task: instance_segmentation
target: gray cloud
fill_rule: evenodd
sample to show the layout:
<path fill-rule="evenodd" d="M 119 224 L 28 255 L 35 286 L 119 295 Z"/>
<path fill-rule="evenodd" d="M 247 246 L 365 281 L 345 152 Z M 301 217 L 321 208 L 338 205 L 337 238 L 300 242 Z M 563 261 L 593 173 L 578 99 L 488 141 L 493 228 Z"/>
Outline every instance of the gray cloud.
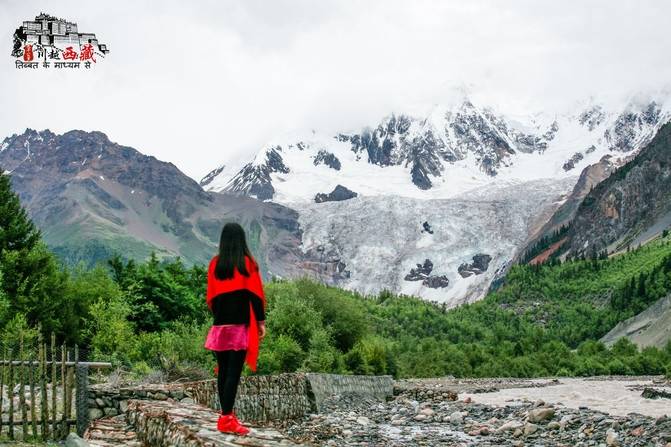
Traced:
<path fill-rule="evenodd" d="M 0 32 L 7 59 L 0 66 L 0 135 L 9 135 L 29 127 L 63 132 L 74 128 L 105 131 L 113 140 L 174 163 L 196 179 L 226 160 L 251 154 L 272 136 L 297 128 L 316 128 L 329 132 L 356 129 L 373 123 L 390 112 L 421 111 L 432 104 L 449 100 L 455 85 L 467 84 L 477 99 L 513 113 L 560 108 L 586 96 L 623 95 L 666 86 L 671 78 L 671 36 L 668 32 L 669 2 L 589 1 L 335 1 L 280 0 L 276 1 L 111 1 L 107 2 L 8 0 L 0 1 Z M 112 48 L 109 57 L 89 72 L 60 72 L 39 70 L 31 74 L 15 69 L 9 56 L 12 33 L 19 23 L 43 10 L 79 22 L 80 29 L 94 32 Z"/>

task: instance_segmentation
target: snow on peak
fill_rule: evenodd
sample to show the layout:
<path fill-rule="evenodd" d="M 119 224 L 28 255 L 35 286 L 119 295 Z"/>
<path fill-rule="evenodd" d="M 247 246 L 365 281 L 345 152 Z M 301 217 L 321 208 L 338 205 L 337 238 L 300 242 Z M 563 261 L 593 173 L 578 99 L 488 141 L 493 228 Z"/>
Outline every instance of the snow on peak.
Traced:
<path fill-rule="evenodd" d="M 506 116 L 474 102 L 464 93 L 447 103 L 434 106 L 428 113 L 420 117 L 392 113 L 373 127 L 366 127 L 360 133 L 324 135 L 314 131 L 288 133 L 269 142 L 247 163 L 222 166 L 209 173 L 200 183 L 209 190 L 247 194 L 262 198 L 251 190 L 263 191 L 263 199 L 284 203 L 311 202 L 317 193 L 329 193 L 339 184 L 363 195 L 391 195 L 430 199 L 453 197 L 476 187 L 501 181 L 505 183 L 552 178 L 576 176 L 580 169 L 599 160 L 606 153 L 615 152 L 616 156 L 637 149 L 651 138 L 662 123 L 669 119 L 668 101 L 656 101 L 641 97 L 632 98 L 617 108 L 611 108 L 591 97 L 563 113 L 544 112 L 520 116 Z"/>

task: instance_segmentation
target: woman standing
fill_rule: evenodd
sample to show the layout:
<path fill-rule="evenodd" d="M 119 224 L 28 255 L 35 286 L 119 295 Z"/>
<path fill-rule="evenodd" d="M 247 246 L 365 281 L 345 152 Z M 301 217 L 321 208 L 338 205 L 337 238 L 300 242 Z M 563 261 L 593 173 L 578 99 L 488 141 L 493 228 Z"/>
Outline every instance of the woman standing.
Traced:
<path fill-rule="evenodd" d="M 235 223 L 227 223 L 222 229 L 218 255 L 214 256 L 210 262 L 208 270 L 206 302 L 214 316 L 214 322 L 208 333 L 204 348 L 214 351 L 217 359 L 217 383 L 221 412 L 218 422 L 218 431 L 246 435 L 250 430 L 240 423 L 233 411 L 234 403 L 243 366 L 246 361 L 251 371 L 255 372 L 258 353 L 259 340 L 265 336 L 265 298 L 258 265 L 250 253 L 243 228 Z"/>

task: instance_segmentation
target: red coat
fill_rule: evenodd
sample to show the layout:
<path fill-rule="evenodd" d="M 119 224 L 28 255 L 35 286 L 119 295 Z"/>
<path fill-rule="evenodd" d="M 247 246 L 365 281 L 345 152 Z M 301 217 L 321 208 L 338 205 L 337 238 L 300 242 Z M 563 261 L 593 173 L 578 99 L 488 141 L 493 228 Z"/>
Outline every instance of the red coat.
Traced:
<path fill-rule="evenodd" d="M 262 282 L 256 262 L 248 257 L 245 258 L 246 266 L 250 276 L 244 276 L 236 269 L 234 269 L 234 275 L 231 279 L 220 280 L 215 277 L 214 272 L 218 256 L 214 256 L 210 262 L 208 270 L 207 285 L 206 302 L 209 308 L 212 309 L 212 302 L 214 298 L 221 294 L 243 289 L 246 289 L 260 298 L 263 304 L 265 311 L 266 303 Z M 250 317 L 248 335 L 248 347 L 245 360 L 252 372 L 256 372 L 259 346 L 258 324 L 250 301 Z"/>

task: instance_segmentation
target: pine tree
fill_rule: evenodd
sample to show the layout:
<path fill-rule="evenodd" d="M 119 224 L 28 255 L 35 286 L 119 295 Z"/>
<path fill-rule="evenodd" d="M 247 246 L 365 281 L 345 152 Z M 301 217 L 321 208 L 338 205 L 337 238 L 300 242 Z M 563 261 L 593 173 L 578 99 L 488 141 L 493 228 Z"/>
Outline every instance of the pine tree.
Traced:
<path fill-rule="evenodd" d="M 3 173 L 3 171 L 0 167 L 0 254 L 6 250 L 12 250 L 33 249 L 40 239 L 40 232 L 29 218 L 25 210 L 21 205 L 17 194 L 12 191 L 9 176 Z"/>
<path fill-rule="evenodd" d="M 9 303 L 8 319 L 18 315 L 25 318 L 29 325 L 35 326 L 40 322 L 45 333 L 53 331 L 66 337 L 76 337 L 78 334 L 61 334 L 70 318 L 78 318 L 71 304 L 65 297 L 67 273 L 61 270 L 59 263 L 41 240 L 41 234 L 22 207 L 17 194 L 11 190 L 10 177 L 0 172 L 0 269 L 3 274 L 3 280 L 0 286 L 3 295 Z M 7 321 L 0 321 L 0 326 L 4 325 Z"/>
<path fill-rule="evenodd" d="M 645 280 L 646 280 L 645 276 L 641 273 L 638 277 L 638 281 L 637 294 L 638 297 L 644 300 L 646 296 L 646 291 Z"/>

